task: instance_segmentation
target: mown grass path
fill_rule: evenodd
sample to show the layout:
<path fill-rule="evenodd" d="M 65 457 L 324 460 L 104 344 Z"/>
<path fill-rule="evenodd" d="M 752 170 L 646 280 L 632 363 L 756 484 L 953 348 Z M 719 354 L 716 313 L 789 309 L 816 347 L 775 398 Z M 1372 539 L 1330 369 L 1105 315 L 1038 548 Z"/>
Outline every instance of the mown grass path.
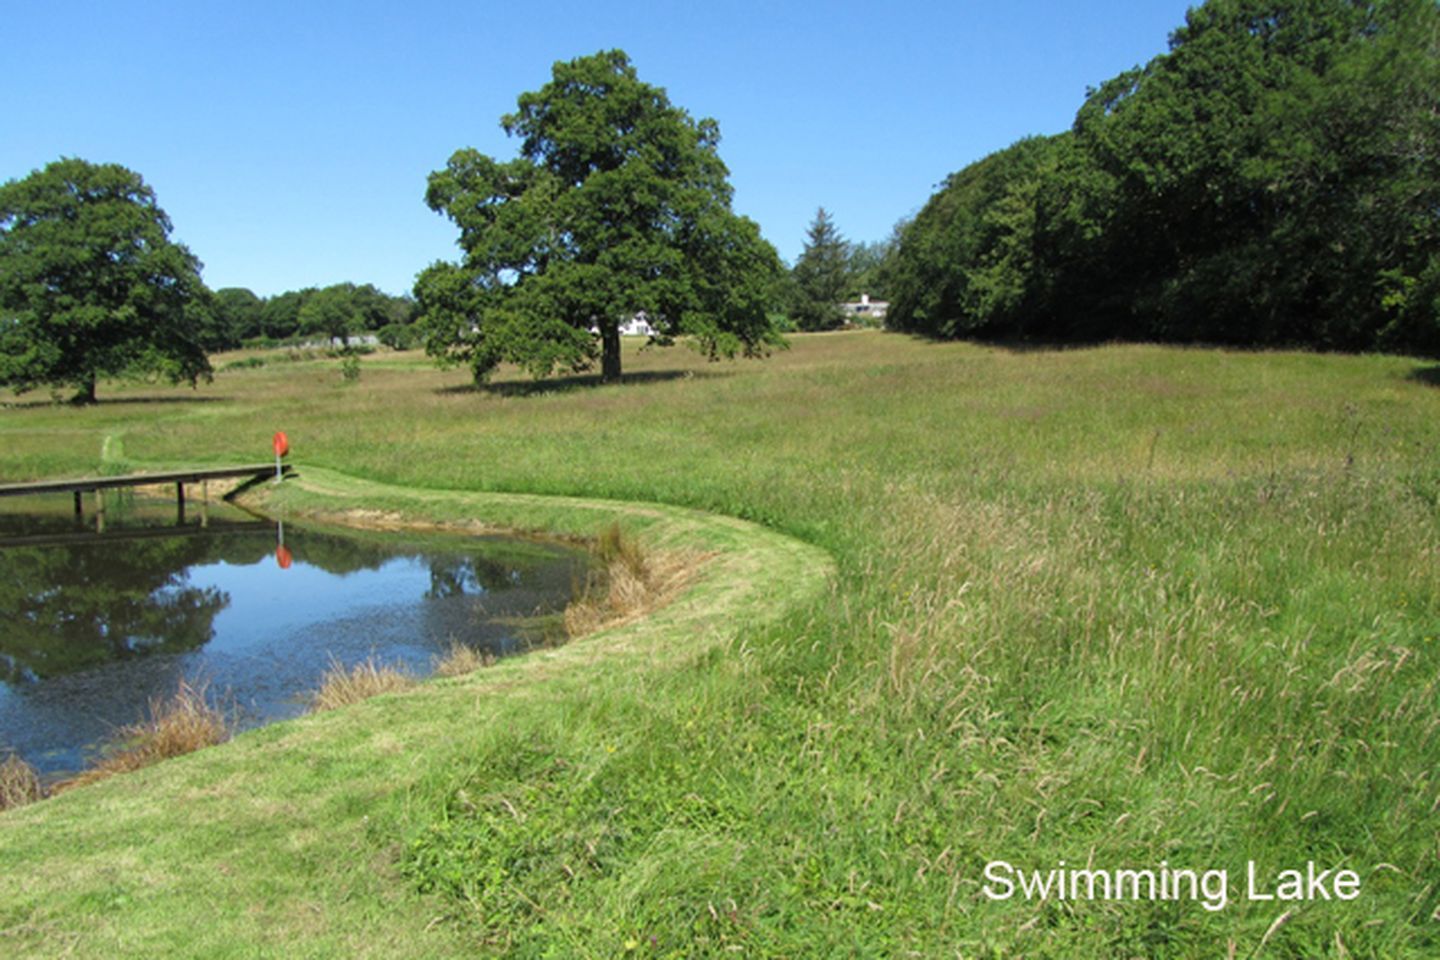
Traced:
<path fill-rule="evenodd" d="M 354 520 L 373 526 L 425 523 L 463 530 L 515 530 L 584 537 L 616 521 L 651 550 L 696 550 L 711 554 L 689 586 L 671 603 L 640 621 L 497 665 L 466 677 L 428 682 L 416 690 L 252 731 L 227 744 L 0 815 L 0 953 L 89 956 L 463 956 L 475 948 L 453 926 L 429 924 L 440 908 L 397 875 L 386 832 L 418 780 L 439 777 L 464 753 L 467 731 L 505 726 L 533 700 L 584 702 L 591 687 L 646 686 L 654 674 L 692 660 L 744 629 L 763 625 L 824 592 L 834 567 L 826 552 L 748 522 L 670 506 L 560 497 L 408 490 L 302 466 L 298 478 L 251 495 L 276 515 Z"/>

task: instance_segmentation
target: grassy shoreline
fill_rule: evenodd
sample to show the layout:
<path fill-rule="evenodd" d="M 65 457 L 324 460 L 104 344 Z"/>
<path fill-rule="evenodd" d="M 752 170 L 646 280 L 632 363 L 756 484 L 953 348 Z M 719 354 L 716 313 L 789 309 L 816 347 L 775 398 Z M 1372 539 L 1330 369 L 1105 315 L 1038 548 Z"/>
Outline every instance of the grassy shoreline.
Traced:
<path fill-rule="evenodd" d="M 951 955 L 1004 957 L 1427 956 L 1440 946 L 1440 868 L 1433 825 L 1440 764 L 1440 406 L 1431 365 L 1416 360 L 1130 346 L 1023 352 L 865 333 L 804 337 L 766 363 L 712 366 L 673 351 L 627 355 L 637 382 L 618 387 L 505 381 L 481 391 L 413 356 L 368 358 L 354 387 L 325 361 L 229 371 L 201 394 L 132 386 L 92 411 L 21 407 L 0 412 L 6 479 L 87 472 L 103 448 L 148 464 L 228 461 L 286 428 L 304 469 L 277 508 L 421 513 L 443 523 L 467 520 L 471 495 L 503 526 L 583 534 L 612 509 L 656 543 L 695 543 L 676 523 L 695 512 L 738 564 L 698 594 L 756 591 L 764 617 L 715 616 L 693 630 L 656 616 L 587 651 L 588 640 L 557 652 L 582 670 L 540 659 L 483 671 L 485 689 L 439 681 L 431 693 L 462 716 L 405 727 L 417 701 L 403 695 L 172 764 L 174 769 L 44 813 L 0 815 L 0 935 L 43 956 L 62 952 L 203 955 L 448 955 Z M 1216 912 L 1192 901 L 989 900 L 981 891 L 994 859 L 1042 872 L 1059 864 L 1229 870 L 1233 899 Z M 1242 898 L 1248 861 L 1271 873 L 1315 862 L 1361 875 L 1358 900 L 1283 904 Z M 786 550 L 834 557 L 832 585 L 801 598 L 737 543 L 745 520 L 785 537 Z M 224 917 L 209 940 L 186 941 L 199 902 Z M 564 497 L 612 501 L 594 511 Z"/>
<path fill-rule="evenodd" d="M 120 945 L 101 924 L 72 922 L 113 912 L 169 955 L 283 954 L 298 937 L 310 952 L 390 957 L 407 951 L 442 905 L 428 904 L 395 875 L 383 849 L 369 852 L 381 861 L 378 877 L 365 862 L 341 866 L 386 816 L 398 818 L 417 777 L 442 775 L 448 764 L 424 753 L 437 748 L 452 759 L 467 722 L 499 724 L 534 697 L 576 697 L 628 670 L 659 672 L 695 659 L 742 628 L 760 625 L 823 591 L 834 567 L 824 553 L 748 524 L 659 505 L 434 491 L 418 494 L 307 467 L 281 488 L 258 487 L 244 498 L 272 514 L 336 522 L 363 508 L 365 525 L 426 525 L 448 530 L 543 532 L 581 538 L 619 521 L 651 549 L 702 544 L 713 554 L 681 595 L 643 620 L 488 667 L 465 677 L 430 680 L 408 691 L 325 714 L 312 715 L 240 735 L 227 744 L 10 811 L 3 822 L 0 942 L 46 955 L 60 946 L 83 955 L 110 955 Z M 197 940 L 193 921 L 217 898 L 249 903 L 250 909 L 217 920 Z M 422 937 L 421 955 L 465 955 L 464 938 Z M 356 886 L 400 909 L 369 915 L 376 903 L 356 911 L 347 901 Z M 313 873 L 325 861 L 338 876 L 316 888 Z M 279 814 L 276 822 L 257 825 L 257 807 Z M 325 754 L 322 772 L 316 770 L 315 751 Z M 305 904 L 298 915 L 287 896 Z M 256 854 L 269 863 L 241 863 Z"/>

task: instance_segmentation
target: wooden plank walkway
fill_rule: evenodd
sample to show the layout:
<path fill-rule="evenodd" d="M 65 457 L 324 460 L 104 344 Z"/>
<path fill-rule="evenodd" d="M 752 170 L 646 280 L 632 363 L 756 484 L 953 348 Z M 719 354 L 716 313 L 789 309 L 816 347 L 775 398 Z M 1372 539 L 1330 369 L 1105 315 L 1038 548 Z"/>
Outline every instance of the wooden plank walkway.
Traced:
<path fill-rule="evenodd" d="M 102 477 L 93 477 L 39 481 L 15 484 L 0 484 L 0 497 L 55 493 L 72 493 L 74 498 L 74 512 L 77 517 L 83 514 L 82 494 L 90 493 L 96 494 L 96 509 L 103 530 L 104 503 L 100 491 L 116 488 L 174 484 L 179 520 L 183 524 L 185 513 L 185 483 L 198 483 L 206 486 L 210 480 L 243 478 L 258 478 L 275 475 L 276 469 L 274 462 L 230 467 L 204 468 Z M 282 469 L 282 473 L 289 473 L 291 469 L 287 463 Z"/>
<path fill-rule="evenodd" d="M 230 467 L 208 468 L 115 476 L 49 480 L 15 484 L 0 484 L 0 497 L 59 492 L 84 493 L 107 489 L 148 485 L 180 484 L 201 482 L 210 480 L 274 475 L 276 466 L 272 463 Z M 287 464 L 283 470 L 290 472 Z"/>

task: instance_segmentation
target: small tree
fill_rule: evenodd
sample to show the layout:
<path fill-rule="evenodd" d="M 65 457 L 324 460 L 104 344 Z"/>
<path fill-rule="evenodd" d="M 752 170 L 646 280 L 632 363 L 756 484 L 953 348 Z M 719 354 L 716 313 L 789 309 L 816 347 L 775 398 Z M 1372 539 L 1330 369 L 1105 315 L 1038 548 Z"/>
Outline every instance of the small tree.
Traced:
<path fill-rule="evenodd" d="M 262 334 L 264 301 L 248 288 L 223 288 L 215 291 L 215 318 L 206 339 L 206 349 L 213 351 L 237 347 L 246 340 Z"/>
<path fill-rule="evenodd" d="M 299 310 L 297 319 L 300 331 L 306 335 L 323 335 L 332 345 L 338 342 L 343 350 L 349 352 L 349 336 L 365 330 L 365 319 L 356 302 L 356 291 L 353 284 L 337 284 L 320 290 L 307 298 Z"/>
<path fill-rule="evenodd" d="M 837 230 L 828 212 L 821 206 L 809 228 L 806 244 L 793 270 L 795 299 L 792 310 L 796 324 L 800 329 L 809 331 L 831 329 L 842 325 L 845 318 L 839 306 L 847 291 L 850 275 L 849 263 L 850 255 L 849 245 Z"/>
<path fill-rule="evenodd" d="M 0 185 L 0 384 L 22 391 L 41 385 L 74 387 L 76 402 L 94 402 L 98 377 L 131 372 L 153 373 L 193 383 L 212 374 L 201 341 L 209 295 L 199 276 L 200 263 L 185 246 L 170 242 L 171 223 L 140 176 L 118 164 L 95 165 L 79 159 L 62 159 L 23 179 Z"/>
<path fill-rule="evenodd" d="M 517 363 L 539 377 L 558 369 L 584 370 L 599 356 L 605 381 L 621 377 L 620 324 L 643 311 L 662 343 L 683 334 L 710 356 L 759 354 L 779 339 L 767 316 L 767 298 L 780 269 L 778 257 L 752 222 L 731 212 L 727 170 L 717 154 L 718 128 L 712 120 L 696 120 L 670 102 L 664 90 L 641 82 L 623 51 L 609 51 L 554 65 L 550 83 L 519 98 L 517 111 L 501 120 L 506 133 L 522 138 L 520 158 L 500 163 L 469 148 L 455 153 L 445 169 L 430 175 L 427 203 L 460 226 L 463 263 L 435 263 L 417 280 L 416 297 L 428 352 L 445 362 L 467 363 L 480 381 L 501 361 Z"/>
<path fill-rule="evenodd" d="M 301 290 L 284 292 L 266 299 L 261 313 L 262 335 L 275 340 L 283 340 L 294 337 L 301 333 L 300 313 L 308 301 L 318 293 L 317 288 L 308 287 Z"/>

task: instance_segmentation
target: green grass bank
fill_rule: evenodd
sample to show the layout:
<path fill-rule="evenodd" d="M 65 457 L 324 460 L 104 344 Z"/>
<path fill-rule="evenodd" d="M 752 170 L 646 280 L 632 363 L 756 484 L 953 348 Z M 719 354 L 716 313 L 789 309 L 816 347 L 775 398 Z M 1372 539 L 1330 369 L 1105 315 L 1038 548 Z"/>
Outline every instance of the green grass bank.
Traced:
<path fill-rule="evenodd" d="M 1426 957 L 1440 949 L 1440 368 L 1418 360 L 1146 347 L 1017 351 L 859 333 L 809 336 L 762 364 L 710 365 L 679 351 L 632 352 L 624 386 L 504 380 L 481 391 L 409 354 L 368 356 L 354 385 L 329 361 L 234 367 L 198 391 L 114 385 L 87 411 L 20 402 L 0 411 L 4 480 L 254 458 L 277 428 L 288 431 L 302 475 L 271 506 L 297 514 L 348 511 L 583 534 L 618 516 L 650 543 L 713 551 L 716 557 L 682 599 L 644 622 L 463 678 L 247 735 L 233 743 L 0 816 L 0 946 L 25 955 L 371 956 L 625 956 Z M 1228 871 L 1228 900 L 1219 910 L 1193 899 L 991 899 L 986 866 L 1000 859 L 1028 872 L 1075 866 Z M 1251 860 L 1263 879 L 1290 868 L 1353 869 L 1362 883 L 1355 900 L 1249 901 L 1244 885 Z"/>

